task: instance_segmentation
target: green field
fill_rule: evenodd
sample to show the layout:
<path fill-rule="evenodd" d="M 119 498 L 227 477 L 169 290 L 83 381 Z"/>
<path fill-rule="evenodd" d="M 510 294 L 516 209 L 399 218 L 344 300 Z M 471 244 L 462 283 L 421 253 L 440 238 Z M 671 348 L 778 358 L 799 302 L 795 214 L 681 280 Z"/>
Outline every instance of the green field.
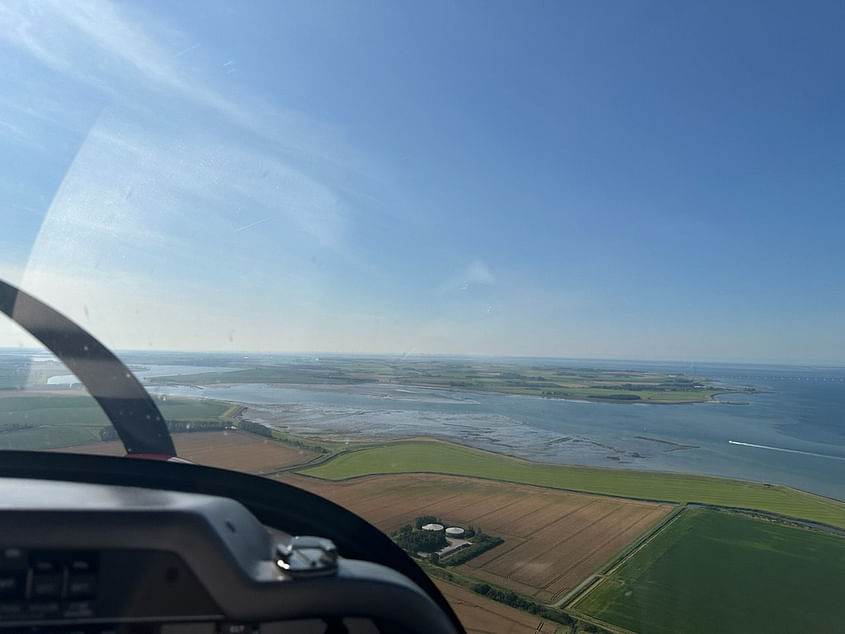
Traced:
<path fill-rule="evenodd" d="M 7 355 L 0 358 L 0 390 L 14 389 L 18 390 L 30 386 L 46 384 L 51 376 L 71 374 L 65 366 L 56 363 L 32 362 L 25 356 Z"/>
<path fill-rule="evenodd" d="M 100 441 L 100 429 L 111 426 L 94 398 L 86 395 L 75 396 L 24 395 L 0 397 L 0 449 L 52 449 L 86 444 Z M 192 420 L 216 420 L 228 409 L 228 404 L 190 399 L 170 399 L 157 402 L 162 413 L 167 421 Z"/>
<path fill-rule="evenodd" d="M 227 383 L 261 383 L 317 385 L 347 385 L 377 383 L 490 392 L 623 403 L 642 402 L 675 404 L 710 401 L 720 391 L 697 377 L 656 372 L 604 370 L 585 368 L 570 368 L 552 365 L 536 365 L 474 360 L 403 359 L 399 360 L 355 358 L 325 358 L 317 360 L 301 360 L 229 371 L 156 378 L 157 383 L 205 385 Z M 749 388 L 737 388 L 733 391 L 754 392 Z"/>
<path fill-rule="evenodd" d="M 339 480 L 371 474 L 427 472 L 467 476 L 618 496 L 679 502 L 695 502 L 760 510 L 845 528 L 845 503 L 781 486 L 712 477 L 616 469 L 596 468 L 537 463 L 434 440 L 415 440 L 398 442 L 342 453 L 321 464 L 302 470 L 302 474 L 332 480 Z"/>
<path fill-rule="evenodd" d="M 689 508 L 650 542 L 572 606 L 576 611 L 637 632 L 661 634 L 728 631 L 745 632 L 841 632 L 845 619 L 845 597 L 842 578 L 845 571 L 845 538 L 834 535 L 752 518 L 736 513 Z"/>

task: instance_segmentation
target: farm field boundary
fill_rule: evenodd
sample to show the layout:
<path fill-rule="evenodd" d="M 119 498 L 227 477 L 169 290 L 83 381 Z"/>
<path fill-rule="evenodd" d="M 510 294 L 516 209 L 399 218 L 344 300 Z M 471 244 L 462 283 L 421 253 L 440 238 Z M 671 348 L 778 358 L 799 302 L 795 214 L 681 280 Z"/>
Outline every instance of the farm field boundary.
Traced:
<path fill-rule="evenodd" d="M 659 502 L 695 503 L 761 511 L 845 529 L 845 503 L 784 486 L 706 476 L 538 463 L 436 440 L 414 440 L 391 443 L 339 453 L 321 464 L 299 470 L 300 474 L 328 480 L 343 480 L 366 475 L 408 473 L 439 473 L 534 485 L 543 487 Z"/>

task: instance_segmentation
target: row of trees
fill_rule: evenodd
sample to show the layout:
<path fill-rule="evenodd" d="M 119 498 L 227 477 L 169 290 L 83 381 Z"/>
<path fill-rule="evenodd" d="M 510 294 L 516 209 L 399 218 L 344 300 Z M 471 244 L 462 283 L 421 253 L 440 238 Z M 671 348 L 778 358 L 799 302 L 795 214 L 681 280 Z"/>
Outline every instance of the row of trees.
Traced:
<path fill-rule="evenodd" d="M 527 597 L 518 594 L 511 590 L 507 590 L 492 586 L 486 583 L 476 583 L 471 588 L 474 592 L 510 606 L 556 622 L 565 625 L 570 625 L 574 622 L 570 616 L 560 610 L 537 602 Z"/>
<path fill-rule="evenodd" d="M 326 449 L 318 444 L 282 435 L 269 427 L 255 422 L 246 420 L 239 418 L 236 422 L 237 428 L 244 431 L 276 440 L 295 447 L 317 453 L 327 453 Z"/>
<path fill-rule="evenodd" d="M 414 527 L 418 530 L 422 528 L 422 526 L 431 523 L 441 523 L 440 519 L 435 516 L 425 515 L 416 517 L 414 521 Z"/>
<path fill-rule="evenodd" d="M 166 421 L 169 433 L 181 433 L 219 431 L 235 428 L 247 432 L 282 442 L 291 446 L 317 453 L 326 453 L 326 449 L 318 444 L 286 436 L 262 424 L 242 419 L 238 416 L 233 420 L 210 420 L 206 419 Z M 99 434 L 101 441 L 111 441 L 120 439 L 113 426 L 100 428 Z M 11 430 L 8 425 L 6 430 Z"/>
<path fill-rule="evenodd" d="M 166 423 L 169 433 L 207 432 L 210 431 L 220 431 L 228 429 L 232 427 L 231 422 L 219 420 L 215 421 L 207 420 L 180 420 L 178 421 L 169 421 Z M 111 426 L 101 428 L 99 433 L 101 441 L 111 441 L 119 439 L 116 429 Z"/>
<path fill-rule="evenodd" d="M 247 432 L 266 437 L 273 438 L 272 429 L 259 423 L 241 419 L 237 421 L 237 427 Z"/>

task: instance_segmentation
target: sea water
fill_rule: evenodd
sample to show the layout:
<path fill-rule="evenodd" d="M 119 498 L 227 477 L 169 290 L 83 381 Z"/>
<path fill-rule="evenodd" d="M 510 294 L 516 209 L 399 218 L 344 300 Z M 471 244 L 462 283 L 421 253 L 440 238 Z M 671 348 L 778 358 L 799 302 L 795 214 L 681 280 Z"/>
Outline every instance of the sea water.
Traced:
<path fill-rule="evenodd" d="M 754 387 L 759 393 L 726 393 L 718 398 L 723 402 L 678 405 L 602 403 L 389 385 L 290 387 L 256 384 L 221 386 L 150 386 L 153 392 L 236 401 L 248 404 L 247 417 L 291 433 L 332 437 L 335 441 L 430 436 L 535 460 L 561 463 L 719 475 L 787 485 L 845 500 L 845 369 L 784 366 L 581 361 L 561 360 L 558 365 L 695 374 L 721 385 Z"/>

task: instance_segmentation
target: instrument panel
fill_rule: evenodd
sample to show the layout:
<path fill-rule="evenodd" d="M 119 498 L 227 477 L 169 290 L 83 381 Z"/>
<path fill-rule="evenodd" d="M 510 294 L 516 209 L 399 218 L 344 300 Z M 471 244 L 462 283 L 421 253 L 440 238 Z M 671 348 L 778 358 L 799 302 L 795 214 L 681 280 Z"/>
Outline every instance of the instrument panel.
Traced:
<path fill-rule="evenodd" d="M 329 540 L 312 536 L 295 536 L 263 526 L 242 504 L 228 498 L 190 493 L 74 482 L 0 478 L 0 634 L 35 634 L 40 631 L 67 634 L 317 634 L 454 631 L 448 620 L 423 591 L 401 573 L 372 562 L 344 558 Z"/>
<path fill-rule="evenodd" d="M 174 618 L 186 617 L 216 619 L 220 617 L 219 610 L 194 574 L 176 554 L 165 551 L 137 549 L 66 550 L 7 547 L 0 552 L 0 625 L 25 622 L 49 623 L 53 621 L 112 620 L 130 616 L 135 619 L 146 619 L 164 616 Z"/>

